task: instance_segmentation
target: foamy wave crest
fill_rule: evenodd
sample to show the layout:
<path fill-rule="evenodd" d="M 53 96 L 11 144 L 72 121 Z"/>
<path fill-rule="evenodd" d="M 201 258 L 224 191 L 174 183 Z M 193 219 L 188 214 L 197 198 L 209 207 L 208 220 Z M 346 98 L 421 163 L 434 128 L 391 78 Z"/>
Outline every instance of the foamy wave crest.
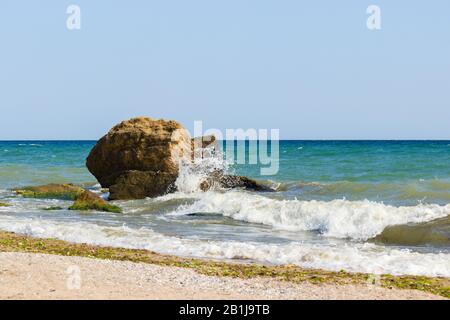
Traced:
<path fill-rule="evenodd" d="M 450 206 L 428 205 L 423 204 L 409 207 L 395 207 L 367 200 L 363 201 L 334 200 L 329 202 L 319 201 L 278 200 L 255 194 L 239 191 L 230 191 L 225 193 L 211 192 L 198 195 L 199 199 L 193 204 L 181 206 L 172 214 L 206 213 L 219 213 L 237 220 L 268 225 L 285 230 L 304 230 L 317 231 L 325 236 L 341 238 L 348 238 L 360 240 L 366 240 L 374 237 L 382 232 L 387 226 L 425 222 L 444 217 L 450 215 Z"/>
<path fill-rule="evenodd" d="M 222 152 L 220 150 L 211 148 L 204 148 L 202 152 L 203 157 L 196 156 L 193 162 L 182 162 L 180 165 L 178 177 L 175 183 L 178 191 L 185 193 L 192 193 L 200 191 L 200 184 L 215 172 L 227 172 L 229 164 L 224 160 Z"/>
<path fill-rule="evenodd" d="M 49 220 L 0 216 L 0 229 L 27 235 L 46 238 L 50 237 L 77 243 L 87 243 L 99 245 L 150 250 L 161 253 L 194 257 L 224 259 L 249 259 L 263 263 L 282 264 L 293 264 L 307 268 L 320 268 L 330 270 L 345 270 L 357 272 L 401 274 L 436 276 L 450 277 L 450 255 L 442 253 L 420 253 L 403 250 L 382 247 L 372 244 L 363 244 L 355 243 L 346 245 L 294 243 L 280 244 L 266 244 L 254 242 L 222 241 L 205 241 L 197 239 L 186 239 L 160 234 L 148 228 L 134 229 L 124 226 L 103 226 L 86 222 L 61 222 Z"/>

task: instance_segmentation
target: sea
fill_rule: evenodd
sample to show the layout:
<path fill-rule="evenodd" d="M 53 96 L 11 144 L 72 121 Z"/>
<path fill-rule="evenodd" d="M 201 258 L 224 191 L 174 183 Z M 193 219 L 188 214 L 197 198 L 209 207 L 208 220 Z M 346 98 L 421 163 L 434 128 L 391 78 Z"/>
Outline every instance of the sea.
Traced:
<path fill-rule="evenodd" d="M 107 198 L 101 187 L 85 167 L 85 160 L 96 141 L 0 141 L 0 202 L 9 203 L 9 207 L 0 207 L 0 229 L 31 236 L 61 239 L 72 242 L 107 246 L 146 249 L 160 253 L 209 259 L 273 265 L 290 264 L 308 268 L 381 274 L 402 274 L 450 277 L 450 141 L 295 141 L 279 141 L 278 172 L 272 176 L 261 175 L 261 164 L 236 164 L 220 155 L 213 161 L 220 162 L 229 173 L 248 176 L 269 187 L 272 191 L 256 191 L 214 189 L 206 192 L 200 191 L 199 182 L 210 164 L 198 164 L 194 167 L 182 167 L 176 184 L 179 191 L 156 198 L 113 202 L 123 209 L 123 213 L 79 212 L 66 210 L 48 211 L 42 209 L 52 206 L 69 207 L 70 201 L 47 199 L 27 199 L 16 195 L 10 190 L 16 187 L 54 183 L 69 183 L 78 184 Z"/>

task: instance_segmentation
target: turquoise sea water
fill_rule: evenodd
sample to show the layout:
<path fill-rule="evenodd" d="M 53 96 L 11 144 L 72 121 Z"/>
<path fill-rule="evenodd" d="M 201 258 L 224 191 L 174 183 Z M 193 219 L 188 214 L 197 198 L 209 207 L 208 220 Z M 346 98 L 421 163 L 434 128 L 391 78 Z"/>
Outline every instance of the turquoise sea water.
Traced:
<path fill-rule="evenodd" d="M 50 205 L 69 206 L 65 201 L 26 199 L 15 196 L 9 189 L 19 186 L 67 182 L 85 185 L 99 193 L 95 178 L 85 168 L 85 160 L 95 141 L 2 141 L 0 145 L 0 201 L 11 203 L 10 207 L 0 208 L 0 229 L 40 236 L 49 236 L 71 241 L 149 249 L 161 252 L 188 256 L 259 261 L 265 263 L 292 263 L 307 267 L 317 267 L 335 270 L 344 269 L 358 271 L 442 275 L 450 276 L 450 141 L 281 141 L 279 148 L 279 172 L 272 176 L 261 176 L 258 165 L 231 165 L 230 172 L 255 178 L 271 186 L 275 192 L 257 193 L 237 190 L 200 192 L 184 186 L 191 176 L 179 183 L 179 192 L 159 198 L 117 202 L 124 210 L 124 214 L 76 213 L 65 210 L 47 212 L 41 209 Z"/>
<path fill-rule="evenodd" d="M 396 204 L 416 204 L 420 202 L 446 204 L 450 199 L 450 141 L 281 141 L 279 155 L 279 172 L 272 176 L 260 176 L 260 165 L 236 165 L 231 168 L 233 172 L 262 180 L 269 180 L 282 183 L 281 189 L 288 191 L 285 195 L 304 199 L 332 200 L 338 198 L 345 198 L 351 200 L 360 200 L 367 199 Z M 52 182 L 61 182 L 84 183 L 97 181 L 85 168 L 85 159 L 96 141 L 12 141 L 0 142 L 0 188 L 9 188 L 26 185 L 33 185 Z"/>

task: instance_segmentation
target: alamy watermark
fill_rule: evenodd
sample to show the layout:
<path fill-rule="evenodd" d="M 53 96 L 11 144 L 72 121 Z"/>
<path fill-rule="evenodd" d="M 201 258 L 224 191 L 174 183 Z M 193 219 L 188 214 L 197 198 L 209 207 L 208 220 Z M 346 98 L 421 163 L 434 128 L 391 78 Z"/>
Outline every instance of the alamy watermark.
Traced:
<path fill-rule="evenodd" d="M 72 4 L 68 6 L 66 10 L 66 14 L 68 14 L 68 16 L 66 20 L 66 26 L 68 30 L 80 30 L 81 28 L 81 8 L 77 5 Z"/>
<path fill-rule="evenodd" d="M 260 174 L 264 176 L 276 175 L 279 170 L 279 142 L 280 136 L 279 129 L 258 129 L 250 128 L 245 130 L 241 128 L 220 130 L 215 128 L 204 129 L 202 121 L 194 121 L 194 131 L 192 136 L 197 137 L 203 137 L 214 136 L 216 140 L 224 142 L 225 146 L 224 159 L 227 163 L 254 165 L 260 166 Z M 194 152 L 193 158 L 204 155 Z M 201 145 L 203 141 L 197 141 Z"/>
<path fill-rule="evenodd" d="M 367 28 L 372 31 L 379 30 L 381 30 L 381 9 L 379 6 L 375 5 L 371 5 L 367 7 L 366 13 L 370 15 L 367 20 L 366 23 Z"/>
<path fill-rule="evenodd" d="M 81 271 L 79 267 L 75 265 L 74 265 L 67 267 L 66 274 L 68 275 L 66 283 L 67 288 L 70 290 L 77 290 L 81 289 L 82 280 L 81 277 Z"/>
<path fill-rule="evenodd" d="M 66 12 L 68 16 L 66 20 L 66 26 L 68 30 L 81 30 L 81 10 L 80 5 L 72 4 L 67 7 Z M 366 25 L 368 29 L 373 31 L 376 30 L 381 30 L 381 8 L 377 5 L 372 5 L 367 6 L 366 12 L 369 16 L 366 21 Z"/>
<path fill-rule="evenodd" d="M 75 4 L 70 4 L 66 9 L 66 13 L 68 16 L 66 20 L 66 26 L 68 30 L 81 30 L 81 10 L 80 6 Z M 369 30 L 373 31 L 377 30 L 381 30 L 381 10 L 380 6 L 372 4 L 367 7 L 366 12 L 369 16 L 366 21 L 366 25 Z"/>

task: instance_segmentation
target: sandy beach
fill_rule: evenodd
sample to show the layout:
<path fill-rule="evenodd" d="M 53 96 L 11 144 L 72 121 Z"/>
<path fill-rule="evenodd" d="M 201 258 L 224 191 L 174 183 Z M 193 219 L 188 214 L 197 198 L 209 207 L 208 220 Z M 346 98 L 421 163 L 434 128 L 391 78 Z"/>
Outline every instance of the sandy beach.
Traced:
<path fill-rule="evenodd" d="M 386 289 L 373 285 L 343 285 L 325 284 L 317 285 L 305 282 L 298 284 L 281 281 L 276 281 L 266 278 L 242 279 L 201 275 L 192 270 L 176 267 L 159 266 L 150 264 L 76 257 L 67 257 L 54 255 L 6 252 L 0 252 L 0 299 L 444 299 L 435 295 L 413 290 Z"/>

